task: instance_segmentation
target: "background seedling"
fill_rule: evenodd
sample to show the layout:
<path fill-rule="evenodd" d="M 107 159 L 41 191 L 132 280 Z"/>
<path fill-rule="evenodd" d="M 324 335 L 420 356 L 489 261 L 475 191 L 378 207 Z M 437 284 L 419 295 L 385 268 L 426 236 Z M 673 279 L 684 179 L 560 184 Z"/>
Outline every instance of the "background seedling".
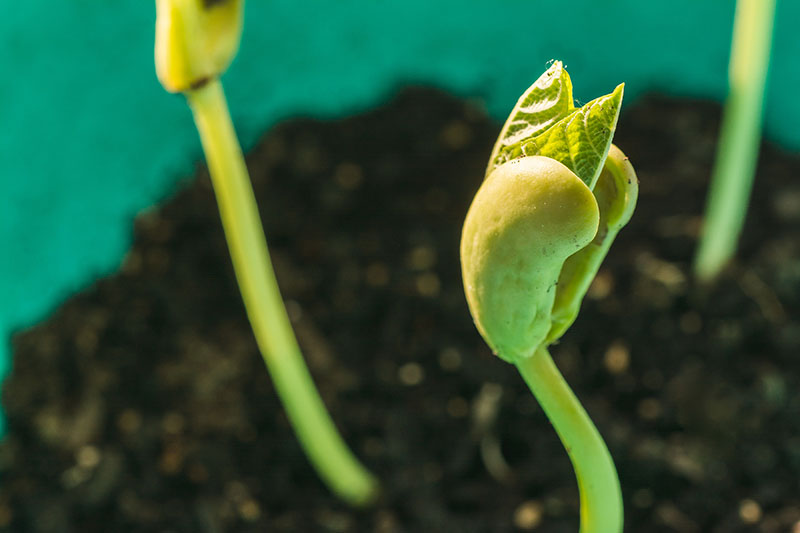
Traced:
<path fill-rule="evenodd" d="M 581 502 L 581 532 L 611 533 L 622 530 L 623 511 L 619 483 L 614 464 L 599 433 L 552 361 L 547 346 L 558 340 L 576 318 L 581 301 L 619 229 L 630 219 L 639 189 L 634 171 L 622 152 L 611 144 L 623 95 L 623 85 L 578 109 L 573 104 L 571 80 L 560 62 L 556 62 L 521 97 L 506 123 L 491 155 L 485 179 L 471 205 L 464 224 L 461 246 L 462 273 L 467 300 L 477 328 L 497 356 L 515 364 L 556 430 L 570 456 L 578 480 Z"/>
<path fill-rule="evenodd" d="M 260 350 L 298 438 L 318 473 L 334 492 L 351 504 L 364 505 L 377 496 L 378 482 L 356 459 L 344 442 L 327 412 L 304 362 L 281 298 L 271 263 L 247 169 L 230 117 L 219 77 L 233 58 L 238 48 L 242 24 L 243 0 L 157 0 L 157 20 L 155 53 L 157 73 L 162 84 L 169 92 L 184 92 L 192 110 L 207 159 L 234 268 L 248 315 Z"/>
<path fill-rule="evenodd" d="M 694 264 L 695 275 L 701 280 L 707 281 L 715 277 L 735 253 L 746 215 L 758 157 L 765 86 L 769 62 L 775 7 L 775 0 L 739 0 L 737 4 L 729 70 L 729 93 L 725 106 L 721 132 L 705 214 L 704 227 Z"/>

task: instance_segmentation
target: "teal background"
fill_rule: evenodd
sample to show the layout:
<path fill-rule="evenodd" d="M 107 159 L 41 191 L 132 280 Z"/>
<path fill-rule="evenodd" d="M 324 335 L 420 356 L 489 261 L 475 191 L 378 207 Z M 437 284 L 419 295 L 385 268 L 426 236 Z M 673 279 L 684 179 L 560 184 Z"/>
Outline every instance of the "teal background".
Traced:
<path fill-rule="evenodd" d="M 727 63 L 734 8 L 734 0 L 573 0 L 566 15 L 560 2 L 528 0 L 271 0 L 251 0 L 246 7 L 246 26 L 240 55 L 224 79 L 236 125 L 246 150 L 275 122 L 291 116 L 339 117 L 381 104 L 405 83 L 428 84 L 484 102 L 490 113 L 501 121 L 521 93 L 555 57 L 563 60 L 571 72 L 578 100 L 585 101 L 626 81 L 626 104 L 647 91 L 723 100 L 726 89 Z M 134 215 L 168 196 L 201 158 L 198 139 L 183 97 L 166 94 L 156 82 L 152 58 L 154 14 L 153 1 L 30 0 L 23 2 L 0 0 L 3 15 L 0 19 L 0 287 L 0 365 L 8 361 L 10 333 L 40 321 L 73 292 L 116 269 L 129 246 Z M 800 103 L 795 92 L 800 83 L 800 44 L 795 27 L 800 18 L 800 2 L 779 1 L 765 116 L 767 137 L 792 149 L 800 149 Z"/>

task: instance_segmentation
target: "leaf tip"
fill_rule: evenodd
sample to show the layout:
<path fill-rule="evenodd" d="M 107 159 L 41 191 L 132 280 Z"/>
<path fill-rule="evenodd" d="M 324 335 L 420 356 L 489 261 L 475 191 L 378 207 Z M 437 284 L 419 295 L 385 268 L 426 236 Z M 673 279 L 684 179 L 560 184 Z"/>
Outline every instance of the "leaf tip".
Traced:
<path fill-rule="evenodd" d="M 624 94 L 625 83 L 623 82 L 616 86 L 616 88 L 612 91 L 611 95 L 612 99 L 617 100 L 620 102 L 622 101 Z"/>

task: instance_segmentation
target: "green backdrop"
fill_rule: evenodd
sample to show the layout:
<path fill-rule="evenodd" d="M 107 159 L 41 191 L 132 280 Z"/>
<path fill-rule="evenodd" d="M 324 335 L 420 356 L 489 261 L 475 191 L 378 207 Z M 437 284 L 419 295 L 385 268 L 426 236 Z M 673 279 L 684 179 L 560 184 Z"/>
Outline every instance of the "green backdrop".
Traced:
<path fill-rule="evenodd" d="M 428 84 L 484 101 L 490 113 L 500 120 L 552 57 L 565 60 L 583 101 L 626 80 L 626 103 L 648 90 L 721 100 L 724 95 L 734 0 L 573 0 L 566 15 L 560 2 L 529 0 L 249 0 L 241 53 L 225 78 L 234 118 L 245 148 L 277 121 L 292 116 L 338 117 L 381 104 L 405 83 Z M 94 1 L 86 0 L 0 0 L 0 185 L 0 376 L 7 372 L 10 333 L 42 319 L 73 292 L 117 268 L 130 243 L 133 216 L 168 196 L 179 180 L 190 175 L 201 153 L 188 109 L 180 96 L 166 95 L 155 79 L 152 60 L 154 3 L 141 0 Z M 766 135 L 792 149 L 800 148 L 800 103 L 794 92 L 800 84 L 800 45 L 794 26 L 800 19 L 800 2 L 779 1 L 766 115 Z M 558 34 L 566 20 L 571 27 L 567 38 Z"/>

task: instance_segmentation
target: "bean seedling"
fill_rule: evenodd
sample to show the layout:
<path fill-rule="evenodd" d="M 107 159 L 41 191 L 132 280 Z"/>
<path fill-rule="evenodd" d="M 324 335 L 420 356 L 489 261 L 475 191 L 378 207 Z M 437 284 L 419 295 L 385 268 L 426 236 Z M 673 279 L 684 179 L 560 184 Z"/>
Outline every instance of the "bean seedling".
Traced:
<path fill-rule="evenodd" d="M 238 50 L 242 26 L 244 0 L 157 0 L 155 59 L 158 77 L 166 91 L 184 93 L 192 110 L 206 156 L 235 272 L 246 308 L 258 345 L 292 425 L 307 455 L 321 477 L 336 494 L 353 505 L 363 505 L 372 501 L 378 493 L 378 482 L 357 460 L 344 442 L 327 412 L 304 362 L 279 292 L 246 166 L 232 123 L 219 77 L 227 68 Z"/>
<path fill-rule="evenodd" d="M 639 184 L 629 160 L 611 142 L 616 127 L 623 94 L 623 85 L 579 108 L 574 107 L 570 77 L 560 62 L 556 62 L 522 95 L 503 128 L 491 156 L 485 178 L 468 211 L 463 228 L 461 244 L 462 274 L 467 301 L 478 330 L 497 356 L 515 365 L 555 428 L 566 449 L 576 473 L 580 495 L 581 533 L 612 533 L 622 531 L 623 513 L 620 487 L 616 469 L 602 437 L 556 367 L 547 347 L 558 340 L 575 320 L 582 300 L 619 230 L 628 222 L 635 206 Z"/>

